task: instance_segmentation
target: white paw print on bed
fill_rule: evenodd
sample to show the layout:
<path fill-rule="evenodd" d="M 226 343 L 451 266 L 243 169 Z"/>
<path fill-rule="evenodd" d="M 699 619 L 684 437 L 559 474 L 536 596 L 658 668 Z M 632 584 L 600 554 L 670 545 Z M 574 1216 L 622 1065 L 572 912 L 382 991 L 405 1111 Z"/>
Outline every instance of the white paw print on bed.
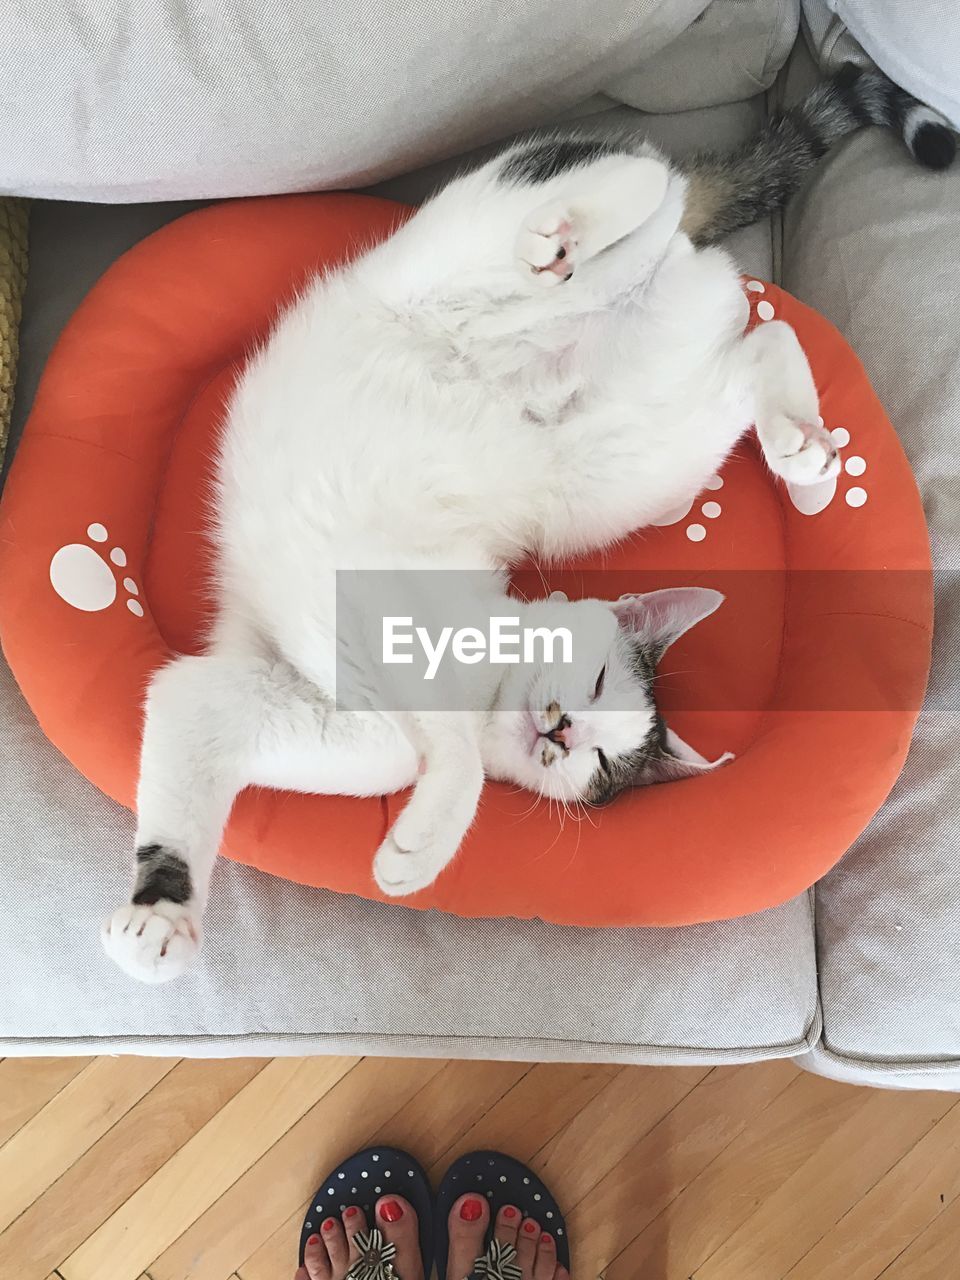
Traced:
<path fill-rule="evenodd" d="M 59 597 L 74 608 L 86 612 L 100 612 L 110 607 L 118 597 L 117 570 L 122 570 L 127 564 L 126 552 L 116 545 L 109 552 L 109 563 L 96 547 L 85 543 L 77 542 L 64 545 L 56 551 L 50 562 L 49 575 L 52 586 Z M 127 594 L 126 607 L 136 617 L 144 617 L 144 609 L 139 599 L 139 588 L 133 577 L 123 576 L 122 587 Z M 106 544 L 110 538 L 104 524 L 95 521 L 87 527 L 86 534 L 92 544 Z"/>
<path fill-rule="evenodd" d="M 694 498 L 677 508 L 671 510 L 658 519 L 651 522 L 655 527 L 664 527 L 676 524 L 689 515 L 699 498 Z M 717 519 L 722 513 L 722 505 L 716 500 L 708 499 L 700 505 L 697 514 L 709 521 Z M 692 542 L 703 542 L 707 535 L 707 526 L 694 519 L 686 528 L 686 535 Z M 724 485 L 723 477 L 716 475 L 706 483 L 706 490 L 719 491 Z"/>
<path fill-rule="evenodd" d="M 829 506 L 836 495 L 840 481 L 845 477 L 858 478 L 863 476 L 867 469 L 867 462 L 861 455 L 853 454 L 843 459 L 843 470 L 840 477 L 835 477 L 817 484 L 802 486 L 787 484 L 786 489 L 794 508 L 802 514 L 812 516 L 818 514 Z M 856 509 L 864 506 L 868 499 L 867 490 L 858 483 L 846 489 L 844 495 L 845 502 L 850 507 Z M 830 435 L 839 449 L 845 449 L 851 442 L 850 433 L 844 426 L 831 429 Z M 823 418 L 818 418 L 818 424 L 824 426 Z"/>
<path fill-rule="evenodd" d="M 709 522 L 719 518 L 724 510 L 720 502 L 701 494 L 651 522 L 656 527 L 665 527 L 677 524 L 692 514 L 691 522 L 686 525 L 685 533 L 688 539 L 695 543 L 703 542 L 708 536 Z M 803 515 L 812 516 L 817 515 L 828 507 L 836 495 L 841 477 L 833 477 L 821 483 L 805 486 L 786 484 L 786 491 L 794 508 Z M 844 458 L 843 476 L 860 479 L 867 470 L 866 460 L 857 453 Z M 868 499 L 868 492 L 860 483 L 845 489 L 844 500 L 849 507 L 855 509 L 863 507 Z M 831 430 L 831 435 L 838 448 L 843 449 L 851 443 L 850 432 L 842 426 Z M 706 484 L 706 490 L 715 492 L 723 488 L 723 476 L 715 475 Z M 824 425 L 821 417 L 817 424 Z"/>

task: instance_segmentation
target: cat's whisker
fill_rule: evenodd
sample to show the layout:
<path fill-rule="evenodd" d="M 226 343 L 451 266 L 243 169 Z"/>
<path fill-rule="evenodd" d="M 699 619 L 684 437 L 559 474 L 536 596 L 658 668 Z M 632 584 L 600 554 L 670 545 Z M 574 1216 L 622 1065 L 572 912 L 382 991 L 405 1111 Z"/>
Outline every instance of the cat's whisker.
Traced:
<path fill-rule="evenodd" d="M 574 795 L 568 806 L 568 812 L 573 821 L 579 824 L 585 820 L 592 826 L 598 826 L 590 818 L 586 810 L 586 802 L 578 796 Z M 560 763 L 561 774 L 564 779 L 570 783 L 571 789 L 575 791 L 575 787 L 568 770 L 566 760 Z"/>
<path fill-rule="evenodd" d="M 596 806 L 590 806 L 583 800 L 578 798 L 576 803 L 581 812 L 577 820 L 581 822 L 585 821 L 595 829 L 599 829 L 599 823 L 593 820 L 589 813 L 589 807 L 598 807 Z"/>
<path fill-rule="evenodd" d="M 530 804 L 515 820 L 513 825 L 516 825 L 528 818 L 541 803 L 543 799 L 543 792 L 545 779 L 541 779 L 538 791 L 534 795 Z M 512 794 L 524 791 L 530 792 L 524 788 L 518 787 L 513 789 Z"/>
<path fill-rule="evenodd" d="M 675 676 L 692 674 L 694 669 L 673 669 L 668 671 L 658 670 L 653 678 L 659 683 L 665 677 L 669 678 Z"/>

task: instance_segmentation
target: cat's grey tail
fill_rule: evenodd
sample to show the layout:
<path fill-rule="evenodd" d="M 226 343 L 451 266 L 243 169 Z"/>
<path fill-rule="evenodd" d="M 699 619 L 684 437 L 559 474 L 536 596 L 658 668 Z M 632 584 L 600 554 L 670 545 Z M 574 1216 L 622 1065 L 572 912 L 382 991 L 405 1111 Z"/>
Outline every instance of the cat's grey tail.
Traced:
<path fill-rule="evenodd" d="M 825 153 L 836 141 L 865 126 L 880 125 L 899 131 L 913 157 L 928 170 L 944 170 L 954 161 L 957 141 L 945 119 L 879 74 L 848 63 L 833 78 L 818 86 L 799 104 L 772 116 L 758 136 L 728 155 L 700 153 L 681 166 L 690 179 L 683 228 L 697 246 L 713 243 L 734 230 L 750 224 L 782 207 Z"/>

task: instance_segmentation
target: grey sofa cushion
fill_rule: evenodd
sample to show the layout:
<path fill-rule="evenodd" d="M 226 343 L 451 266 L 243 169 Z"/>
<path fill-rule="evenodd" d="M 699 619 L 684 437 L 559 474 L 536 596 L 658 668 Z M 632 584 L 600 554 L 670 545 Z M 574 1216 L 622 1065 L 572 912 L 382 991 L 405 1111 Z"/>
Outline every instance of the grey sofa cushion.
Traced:
<path fill-rule="evenodd" d="M 125 0 L 124 4 L 91 5 L 84 0 L 64 0 L 39 7 L 20 3 L 5 15 L 0 67 L 4 145 L 0 154 L 0 190 L 41 197 L 120 201 L 217 197 L 362 185 L 555 117 L 656 53 L 704 10 L 709 0 L 592 0 L 588 22 L 580 0 L 527 0 L 521 5 L 423 0 L 412 6 L 379 1 L 361 6 L 304 0 L 242 0 L 214 6 L 180 0 Z"/>
<path fill-rule="evenodd" d="M 96 938 L 98 923 L 125 889 L 133 819 L 94 791 L 43 739 L 5 669 L 0 674 L 0 851 L 8 880 L 0 902 L 0 972 L 23 975 L 0 992 L 0 1053 L 119 1051 L 202 1054 L 361 1052 L 638 1062 L 731 1061 L 803 1053 L 819 1034 L 811 900 L 806 896 L 759 916 L 684 930 L 571 930 L 535 922 L 462 920 L 308 890 L 223 862 L 214 881 L 205 956 L 195 973 L 165 989 L 133 985 L 106 962 Z M 16 415 L 21 427 L 44 361 L 60 327 L 99 273 L 126 247 L 180 211 L 176 206 L 107 207 L 45 204 L 35 206 Z M 759 104 L 741 104 L 713 111 L 634 121 L 670 149 L 735 142 L 757 124 Z M 770 229 L 757 226 L 737 240 L 745 269 L 770 272 Z M 442 176 L 436 169 L 390 185 L 391 194 L 418 199 Z"/>
<path fill-rule="evenodd" d="M 784 284 L 836 322 L 859 353 L 908 453 L 923 494 L 937 574 L 934 655 L 929 692 L 906 767 L 889 801 L 856 846 L 817 888 L 817 927 L 824 1036 L 820 1059 L 833 1071 L 890 1083 L 960 1083 L 960 913 L 958 909 L 958 854 L 960 850 L 960 736 L 957 732 L 960 697 L 960 399 L 956 311 L 960 288 L 960 264 L 956 253 L 957 211 L 960 206 L 960 169 L 935 177 L 912 167 L 897 140 L 873 130 L 851 140 L 794 205 L 786 223 Z"/>
<path fill-rule="evenodd" d="M 714 0 L 700 18 L 655 56 L 645 58 L 641 66 L 608 85 L 607 92 L 627 105 L 658 113 L 710 106 L 750 98 L 769 88 L 786 60 L 795 41 L 799 23 L 799 0 Z"/>

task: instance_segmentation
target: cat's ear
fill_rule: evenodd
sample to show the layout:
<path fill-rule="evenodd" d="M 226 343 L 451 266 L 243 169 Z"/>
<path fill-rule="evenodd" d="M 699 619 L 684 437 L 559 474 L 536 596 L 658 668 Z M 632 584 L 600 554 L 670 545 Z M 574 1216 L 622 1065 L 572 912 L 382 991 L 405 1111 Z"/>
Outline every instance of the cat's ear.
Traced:
<path fill-rule="evenodd" d="M 725 599 L 720 592 L 708 588 L 692 587 L 663 589 L 640 595 L 622 597 L 611 606 L 621 626 L 644 645 L 656 663 L 674 641 L 699 622 L 713 613 Z"/>
<path fill-rule="evenodd" d="M 664 751 L 646 761 L 639 781 L 639 785 L 647 785 L 703 775 L 712 771 L 734 759 L 733 753 L 725 752 L 714 761 L 709 761 L 667 727 Z"/>

